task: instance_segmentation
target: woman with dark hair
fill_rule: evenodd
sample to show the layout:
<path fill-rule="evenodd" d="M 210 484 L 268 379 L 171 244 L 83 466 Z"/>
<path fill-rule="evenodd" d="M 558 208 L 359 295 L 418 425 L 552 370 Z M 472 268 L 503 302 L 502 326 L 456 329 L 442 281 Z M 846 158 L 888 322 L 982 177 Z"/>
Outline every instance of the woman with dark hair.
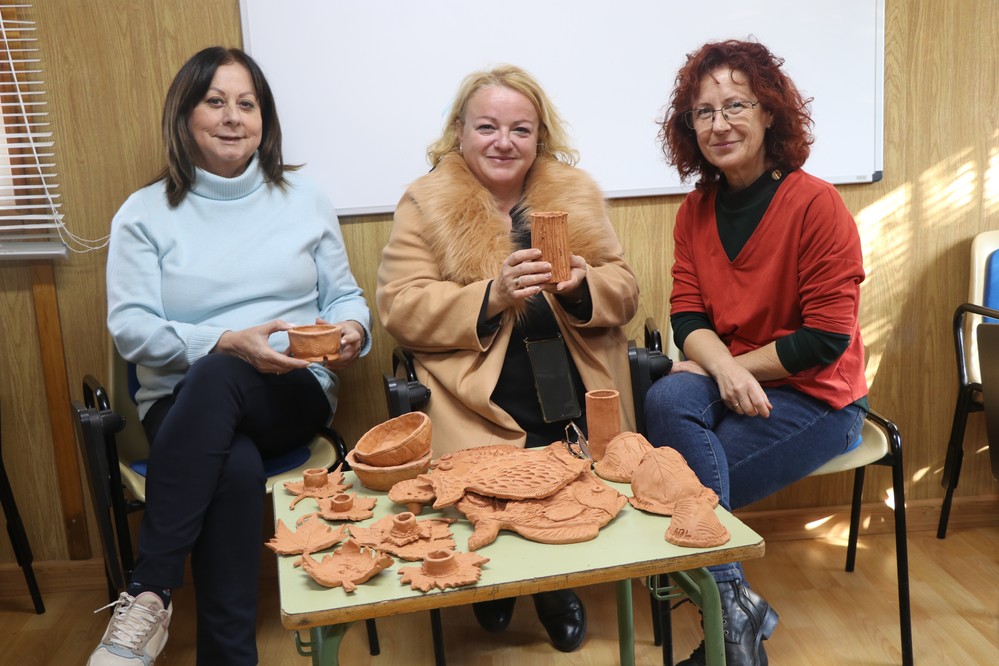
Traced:
<path fill-rule="evenodd" d="M 867 408 L 864 351 L 858 320 L 860 282 L 865 278 L 857 225 L 833 186 L 802 171 L 811 142 L 809 105 L 782 68 L 783 62 L 758 42 L 728 41 L 707 44 L 691 54 L 677 75 L 669 109 L 660 132 L 665 156 L 685 180 L 697 175 L 697 185 L 680 206 L 674 231 L 675 253 L 669 314 L 675 342 L 687 360 L 674 363 L 671 373 L 654 384 L 645 398 L 650 441 L 678 449 L 703 483 L 715 490 L 726 510 L 747 505 L 793 483 L 858 443 Z M 727 664 L 767 664 L 763 644 L 777 626 L 777 613 L 745 583 L 741 564 L 710 567 L 719 588 L 726 625 Z M 703 643 L 684 664 L 704 664 Z"/>
<path fill-rule="evenodd" d="M 120 355 L 136 365 L 140 386 L 135 399 L 151 447 L 137 563 L 129 585 L 116 602 L 104 637 L 87 664 L 149 666 L 163 649 L 172 612 L 170 592 L 182 584 L 186 557 L 191 554 L 198 613 L 197 650 L 199 664 L 257 664 L 255 635 L 261 528 L 265 493 L 263 460 L 308 443 L 334 417 L 339 381 L 334 371 L 348 366 L 369 350 L 370 313 L 350 269 L 334 208 L 316 186 L 282 163 L 280 126 L 270 89 L 258 65 L 241 50 L 212 47 L 195 54 L 178 72 L 167 94 L 162 124 L 168 164 L 157 180 L 130 196 L 113 219 L 107 268 L 108 326 Z M 292 325 L 337 322 L 343 330 L 339 359 L 321 365 L 289 356 L 287 331 Z"/>

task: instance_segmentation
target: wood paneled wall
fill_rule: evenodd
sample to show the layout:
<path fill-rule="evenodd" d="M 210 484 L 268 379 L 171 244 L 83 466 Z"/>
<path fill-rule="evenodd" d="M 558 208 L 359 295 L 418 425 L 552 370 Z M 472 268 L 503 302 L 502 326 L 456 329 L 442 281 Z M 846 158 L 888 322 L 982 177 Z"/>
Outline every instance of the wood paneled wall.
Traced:
<path fill-rule="evenodd" d="M 956 392 L 950 324 L 954 307 L 966 298 L 970 241 L 978 232 L 999 226 L 999 94 L 997 87 L 999 6 L 994 0 L 956 0 L 946 3 L 887 0 L 885 176 L 881 182 L 839 188 L 861 229 L 868 277 L 863 289 L 862 322 L 868 349 L 872 404 L 899 424 L 905 443 L 909 501 L 934 500 L 943 495 L 939 482 Z M 175 0 L 171 2 L 34 0 L 34 12 L 40 27 L 60 169 L 66 222 L 75 233 L 94 239 L 107 233 L 112 215 L 127 195 L 151 179 L 161 166 L 159 123 L 162 100 L 172 75 L 189 55 L 208 44 L 240 44 L 238 0 Z M 32 270 L 28 264 L 0 263 L 0 318 L 3 322 L 0 356 L 3 452 L 37 561 L 70 558 L 55 479 L 53 448 L 32 299 Z M 106 251 L 74 256 L 55 267 L 69 387 L 73 397 L 80 398 L 80 380 L 85 373 L 104 375 L 107 362 L 103 274 Z M 671 226 L 680 197 L 613 200 L 611 217 L 642 287 L 641 310 L 630 328 L 636 338 L 647 315 L 665 321 L 672 251 Z M 392 340 L 376 325 L 373 353 L 346 373 L 337 425 L 350 442 L 386 416 L 380 375 L 388 369 Z M 373 304 L 375 270 L 392 222 L 389 215 L 341 219 L 353 269 Z M 762 510 L 834 506 L 849 503 L 849 474 L 806 480 L 756 505 Z M 958 496 L 999 496 L 999 485 L 991 478 L 981 415 L 972 417 Z M 866 502 L 883 501 L 891 480 L 886 473 L 870 474 Z M 15 561 L 8 541 L 0 538 L 0 564 Z M 322 76 L 320 63 L 302 62 Z M 99 551 L 91 523 L 91 544 Z"/>

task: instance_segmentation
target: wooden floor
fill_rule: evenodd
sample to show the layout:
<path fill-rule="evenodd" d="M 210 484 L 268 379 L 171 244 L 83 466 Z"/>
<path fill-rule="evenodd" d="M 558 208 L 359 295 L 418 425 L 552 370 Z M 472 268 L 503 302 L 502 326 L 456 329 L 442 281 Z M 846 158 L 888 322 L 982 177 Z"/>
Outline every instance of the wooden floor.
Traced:
<path fill-rule="evenodd" d="M 844 544 L 817 540 L 769 542 L 765 559 L 746 563 L 747 576 L 753 585 L 782 615 L 778 630 L 766 644 L 771 665 L 853 664 L 900 664 L 894 548 L 892 535 L 863 536 L 855 573 L 843 572 Z M 946 540 L 937 540 L 932 532 L 911 533 L 909 540 L 914 644 L 916 664 L 999 664 L 999 529 L 989 528 L 951 529 Z M 478 627 L 468 607 L 443 610 L 448 664 L 531 666 L 545 664 L 608 665 L 618 663 L 615 596 L 612 584 L 578 589 L 589 613 L 589 637 L 581 650 L 570 655 L 557 652 L 548 643 L 529 600 L 519 602 L 510 629 L 501 635 L 488 634 Z M 82 665 L 101 636 L 108 614 L 92 614 L 106 601 L 104 591 L 46 593 L 46 614 L 34 615 L 29 597 L 0 597 L 0 665 Z M 351 626 L 341 651 L 341 664 L 384 666 L 434 664 L 427 613 L 378 619 L 381 656 L 369 657 L 363 622 Z M 267 666 L 308 666 L 310 660 L 297 654 L 292 635 L 279 624 L 276 581 L 268 576 L 263 583 L 259 636 L 260 664 Z M 192 593 L 186 588 L 177 592 L 170 642 L 157 666 L 194 664 Z M 636 662 L 649 665 L 662 663 L 660 649 L 653 645 L 647 594 L 635 585 Z M 675 658 L 684 658 L 700 639 L 696 613 L 688 603 L 674 612 Z"/>

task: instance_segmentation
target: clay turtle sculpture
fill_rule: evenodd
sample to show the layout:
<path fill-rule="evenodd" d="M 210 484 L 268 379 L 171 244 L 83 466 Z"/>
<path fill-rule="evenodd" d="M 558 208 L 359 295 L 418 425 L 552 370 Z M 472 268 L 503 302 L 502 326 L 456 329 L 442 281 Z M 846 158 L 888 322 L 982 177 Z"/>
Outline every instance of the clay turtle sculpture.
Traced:
<path fill-rule="evenodd" d="M 373 549 L 365 549 L 352 539 L 348 539 L 342 547 L 318 561 L 313 558 L 309 552 L 303 553 L 301 564 L 304 571 L 314 580 L 321 585 L 331 588 L 342 586 L 345 592 L 352 593 L 357 587 L 394 563 L 391 556 Z"/>
<path fill-rule="evenodd" d="M 418 561 L 424 558 L 427 553 L 437 550 L 451 550 L 456 547 L 449 526 L 456 520 L 448 518 L 418 520 L 411 512 L 403 512 L 398 514 L 384 517 L 367 528 L 356 526 L 351 526 L 351 535 L 359 544 L 387 552 L 407 561 Z"/>
<path fill-rule="evenodd" d="M 377 499 L 373 497 L 368 498 L 359 496 L 355 494 L 340 493 L 331 497 L 317 500 L 319 510 L 317 514 L 328 521 L 359 521 L 371 518 L 374 514 L 373 509 L 376 503 Z"/>
<path fill-rule="evenodd" d="M 634 497 L 629 498 L 629 502 L 640 510 L 663 515 L 672 515 L 678 500 L 689 497 L 706 499 L 712 507 L 718 505 L 718 497 L 714 491 L 702 485 L 696 475 L 679 452 L 669 447 L 660 447 L 654 449 L 645 455 L 633 474 L 631 486 Z"/>
<path fill-rule="evenodd" d="M 435 501 L 434 486 L 427 480 L 419 477 L 414 479 L 405 479 L 394 484 L 388 493 L 389 500 L 397 504 L 404 505 L 408 511 L 416 515 L 420 514 L 423 507 L 431 504 Z"/>
<path fill-rule="evenodd" d="M 398 570 L 403 584 L 409 583 L 412 589 L 428 592 L 435 587 L 442 590 L 474 584 L 481 578 L 481 566 L 490 560 L 472 553 L 463 553 L 446 550 L 428 552 L 420 567 L 403 567 Z"/>
<path fill-rule="evenodd" d="M 598 476 L 609 481 L 625 483 L 631 483 L 634 471 L 648 452 L 652 451 L 654 447 L 643 435 L 633 432 L 622 432 L 611 439 L 607 446 L 605 456 L 595 464 L 594 469 Z"/>
<path fill-rule="evenodd" d="M 344 483 L 344 476 L 341 470 L 342 463 L 331 472 L 324 468 L 306 469 L 303 474 L 303 482 L 284 482 L 285 489 L 296 496 L 289 507 L 294 509 L 297 503 L 307 497 L 320 499 L 334 496 L 352 487 L 351 483 Z"/>
<path fill-rule="evenodd" d="M 665 540 L 677 546 L 704 548 L 722 546 L 730 540 L 730 533 L 721 523 L 708 499 L 703 497 L 687 497 L 676 500 L 670 525 L 665 534 Z"/>
<path fill-rule="evenodd" d="M 543 543 L 557 544 L 582 542 L 595 538 L 601 528 L 613 519 L 628 501 L 626 497 L 602 482 L 587 470 L 550 496 L 537 499 L 509 500 L 468 493 L 455 505 L 474 525 L 475 529 L 467 544 L 468 549 L 473 551 L 491 543 L 497 538 L 500 529 L 514 531 L 528 539 Z"/>
<path fill-rule="evenodd" d="M 296 555 L 307 551 L 312 552 L 324 550 L 346 539 L 348 535 L 345 525 L 335 529 L 316 518 L 316 514 L 309 514 L 311 519 L 298 522 L 303 523 L 294 531 L 290 530 L 282 520 L 278 519 L 275 536 L 264 544 L 276 553 L 282 555 Z"/>
<path fill-rule="evenodd" d="M 507 499 L 535 499 L 550 496 L 589 469 L 590 461 L 573 457 L 560 442 L 541 448 L 524 449 L 508 445 L 500 445 L 468 449 L 441 456 L 431 473 L 417 477 L 432 483 L 436 497 L 433 507 L 438 509 L 456 504 L 467 491 L 486 496 Z"/>

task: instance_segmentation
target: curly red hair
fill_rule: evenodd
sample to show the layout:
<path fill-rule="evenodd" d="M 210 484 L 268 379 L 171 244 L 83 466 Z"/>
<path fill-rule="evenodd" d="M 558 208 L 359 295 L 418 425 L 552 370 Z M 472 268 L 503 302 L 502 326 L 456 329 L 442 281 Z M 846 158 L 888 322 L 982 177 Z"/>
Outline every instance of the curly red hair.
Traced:
<path fill-rule="evenodd" d="M 722 42 L 708 43 L 687 56 L 687 61 L 677 74 L 668 110 L 659 132 L 663 152 L 669 164 L 676 167 L 683 183 L 695 176 L 700 176 L 695 186 L 702 189 L 719 181 L 721 171 L 705 159 L 699 148 L 695 132 L 686 125 L 684 115 L 699 90 L 702 78 L 719 68 L 727 67 L 742 74 L 759 102 L 773 116 L 773 122 L 766 134 L 764 146 L 768 165 L 788 171 L 801 167 L 808 157 L 813 139 L 811 129 L 813 122 L 809 107 L 811 99 L 804 99 L 791 79 L 782 69 L 784 61 L 759 42 L 729 40 Z"/>

